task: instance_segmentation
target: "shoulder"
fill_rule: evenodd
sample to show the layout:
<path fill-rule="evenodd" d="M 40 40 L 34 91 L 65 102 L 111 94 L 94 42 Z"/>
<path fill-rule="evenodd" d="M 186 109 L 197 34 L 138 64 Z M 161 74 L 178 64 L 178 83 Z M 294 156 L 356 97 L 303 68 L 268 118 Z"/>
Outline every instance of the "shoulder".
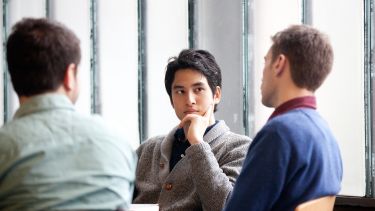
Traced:
<path fill-rule="evenodd" d="M 77 124 L 80 124 L 84 127 L 89 125 L 92 127 L 98 128 L 106 130 L 109 130 L 108 125 L 105 121 L 105 119 L 99 115 L 95 114 L 93 115 L 83 114 L 76 112 L 75 112 L 71 115 L 73 115 L 73 119 L 75 120 Z"/>
<path fill-rule="evenodd" d="M 251 139 L 247 136 L 239 134 L 229 131 L 224 134 L 223 133 L 222 139 L 226 139 L 229 143 L 237 144 L 236 143 L 242 144 L 240 143 L 250 143 L 251 141 Z"/>
<path fill-rule="evenodd" d="M 277 129 L 282 129 L 295 130 L 297 126 L 297 128 L 304 128 L 310 125 L 316 125 L 315 121 L 316 122 L 320 123 L 319 124 L 324 122 L 323 120 L 317 111 L 313 109 L 305 108 L 300 108 L 298 109 L 294 109 L 284 114 L 275 117 L 268 121 L 265 128 L 272 129 L 270 128 Z"/>
<path fill-rule="evenodd" d="M 215 140 L 211 142 L 210 143 L 211 148 L 216 157 L 222 159 L 227 159 L 225 158 L 237 160 L 238 159 L 242 159 L 245 157 L 249 147 L 251 140 L 249 137 L 235 133 L 232 132 L 228 130 L 220 136 Z"/>
<path fill-rule="evenodd" d="M 336 140 L 328 126 L 316 111 L 312 109 L 296 109 L 276 117 L 267 122 L 265 126 L 257 133 L 251 146 L 251 151 L 258 150 L 263 152 L 261 153 L 268 153 L 277 154 L 278 151 L 282 151 L 284 155 L 290 154 L 297 155 L 301 157 L 305 157 L 310 153 L 321 153 L 321 149 L 329 145 L 336 145 Z"/>
<path fill-rule="evenodd" d="M 134 149 L 131 145 L 125 134 L 116 129 L 112 125 L 99 115 L 80 114 L 76 112 L 75 113 L 71 123 L 72 125 L 72 135 L 74 139 L 79 139 L 86 140 L 84 143 L 94 146 L 100 147 L 109 150 L 115 148 L 123 153 L 129 153 L 135 154 Z"/>
<path fill-rule="evenodd" d="M 112 125 L 99 115 L 94 114 L 96 115 L 80 114 L 76 112 L 73 114 L 73 116 L 71 124 L 72 124 L 72 128 L 77 135 L 78 136 L 90 137 L 96 139 L 102 139 L 122 141 L 125 139 L 122 133 L 121 133 L 117 130 Z"/>
<path fill-rule="evenodd" d="M 148 139 L 143 143 L 140 145 L 136 151 L 139 157 L 140 156 L 143 154 L 147 154 L 152 155 L 155 150 L 158 149 L 159 149 L 160 152 L 160 146 L 162 142 L 165 138 L 167 136 L 163 135 L 157 135 L 159 136 L 155 136 Z"/>
<path fill-rule="evenodd" d="M 213 128 L 212 129 L 213 133 L 212 131 L 211 137 L 215 138 L 215 135 L 217 140 L 220 143 L 235 144 L 233 145 L 240 144 L 249 144 L 251 141 L 251 139 L 247 136 L 239 134 L 232 132 L 228 126 L 226 125 L 225 121 L 221 120 L 220 120 L 218 124 Z M 210 130 L 209 134 L 211 132 Z"/>
<path fill-rule="evenodd" d="M 244 135 L 242 135 L 228 131 L 220 137 L 218 139 L 219 143 L 220 141 L 219 147 L 220 145 L 228 152 L 237 152 L 235 151 L 247 152 L 249 146 L 252 140 L 248 137 Z"/>

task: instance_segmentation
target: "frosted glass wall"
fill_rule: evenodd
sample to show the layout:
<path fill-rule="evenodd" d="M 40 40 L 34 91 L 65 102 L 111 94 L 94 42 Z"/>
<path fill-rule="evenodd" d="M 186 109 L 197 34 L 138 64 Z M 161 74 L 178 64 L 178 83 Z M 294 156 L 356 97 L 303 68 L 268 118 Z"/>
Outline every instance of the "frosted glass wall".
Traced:
<path fill-rule="evenodd" d="M 147 0 L 146 3 L 147 7 L 146 30 L 147 60 L 146 64 L 147 68 L 147 72 L 148 122 L 148 137 L 163 134 L 165 134 L 175 126 L 177 126 L 179 122 L 175 114 L 164 85 L 165 68 L 170 57 L 175 56 L 183 49 L 188 48 L 188 0 L 157 0 Z"/>
<path fill-rule="evenodd" d="M 313 25 L 328 34 L 331 40 L 334 50 L 335 58 L 332 72 L 325 83 L 317 93 L 319 110 L 326 119 L 332 128 L 339 142 L 343 159 L 344 169 L 343 185 L 341 194 L 348 195 L 365 196 L 365 142 L 364 91 L 364 43 L 363 36 L 364 26 L 363 1 L 345 1 L 335 0 L 329 1 L 319 0 L 315 0 L 313 4 Z M 333 10 L 335 14 L 332 15 Z"/>

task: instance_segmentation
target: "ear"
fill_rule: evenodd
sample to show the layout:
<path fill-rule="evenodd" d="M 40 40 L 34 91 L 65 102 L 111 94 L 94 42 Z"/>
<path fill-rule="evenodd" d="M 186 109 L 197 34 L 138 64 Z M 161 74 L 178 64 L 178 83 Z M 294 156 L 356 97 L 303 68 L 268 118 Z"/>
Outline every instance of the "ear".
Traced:
<path fill-rule="evenodd" d="M 275 75 L 279 77 L 280 76 L 282 75 L 285 69 L 285 67 L 287 60 L 286 56 L 283 54 L 279 54 L 275 60 L 273 65 L 275 70 Z"/>
<path fill-rule="evenodd" d="M 66 91 L 68 91 L 68 92 L 72 90 L 76 87 L 77 67 L 76 64 L 72 63 L 70 64 L 69 64 L 66 70 L 63 84 Z"/>
<path fill-rule="evenodd" d="M 217 85 L 215 90 L 214 97 L 214 104 L 218 104 L 220 102 L 221 98 L 221 88 L 218 86 Z"/>

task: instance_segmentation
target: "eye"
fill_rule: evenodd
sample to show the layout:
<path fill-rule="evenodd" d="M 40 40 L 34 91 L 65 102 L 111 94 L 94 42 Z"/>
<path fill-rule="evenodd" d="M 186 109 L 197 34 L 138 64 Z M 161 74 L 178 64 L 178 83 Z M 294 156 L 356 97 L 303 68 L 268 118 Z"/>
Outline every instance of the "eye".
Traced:
<path fill-rule="evenodd" d="M 204 88 L 200 87 L 199 87 L 195 89 L 195 92 L 198 92 L 196 93 L 204 91 Z"/>
<path fill-rule="evenodd" d="M 181 95 L 185 92 L 182 90 L 176 90 L 175 93 L 179 95 Z"/>

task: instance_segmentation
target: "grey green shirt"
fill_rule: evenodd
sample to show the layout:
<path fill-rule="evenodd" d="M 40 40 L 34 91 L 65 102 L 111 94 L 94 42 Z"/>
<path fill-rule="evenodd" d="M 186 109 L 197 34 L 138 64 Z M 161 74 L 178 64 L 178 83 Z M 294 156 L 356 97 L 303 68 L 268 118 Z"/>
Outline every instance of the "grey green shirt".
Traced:
<path fill-rule="evenodd" d="M 3 126 L 0 130 L 0 210 L 53 210 L 76 209 L 115 209 L 119 206 L 128 206 L 131 200 L 134 184 L 135 175 L 136 155 L 128 144 L 123 139 L 116 136 L 105 126 L 102 119 L 97 116 L 81 115 L 76 112 L 71 102 L 66 96 L 57 94 L 47 94 L 33 97 L 19 108 L 13 120 Z"/>

